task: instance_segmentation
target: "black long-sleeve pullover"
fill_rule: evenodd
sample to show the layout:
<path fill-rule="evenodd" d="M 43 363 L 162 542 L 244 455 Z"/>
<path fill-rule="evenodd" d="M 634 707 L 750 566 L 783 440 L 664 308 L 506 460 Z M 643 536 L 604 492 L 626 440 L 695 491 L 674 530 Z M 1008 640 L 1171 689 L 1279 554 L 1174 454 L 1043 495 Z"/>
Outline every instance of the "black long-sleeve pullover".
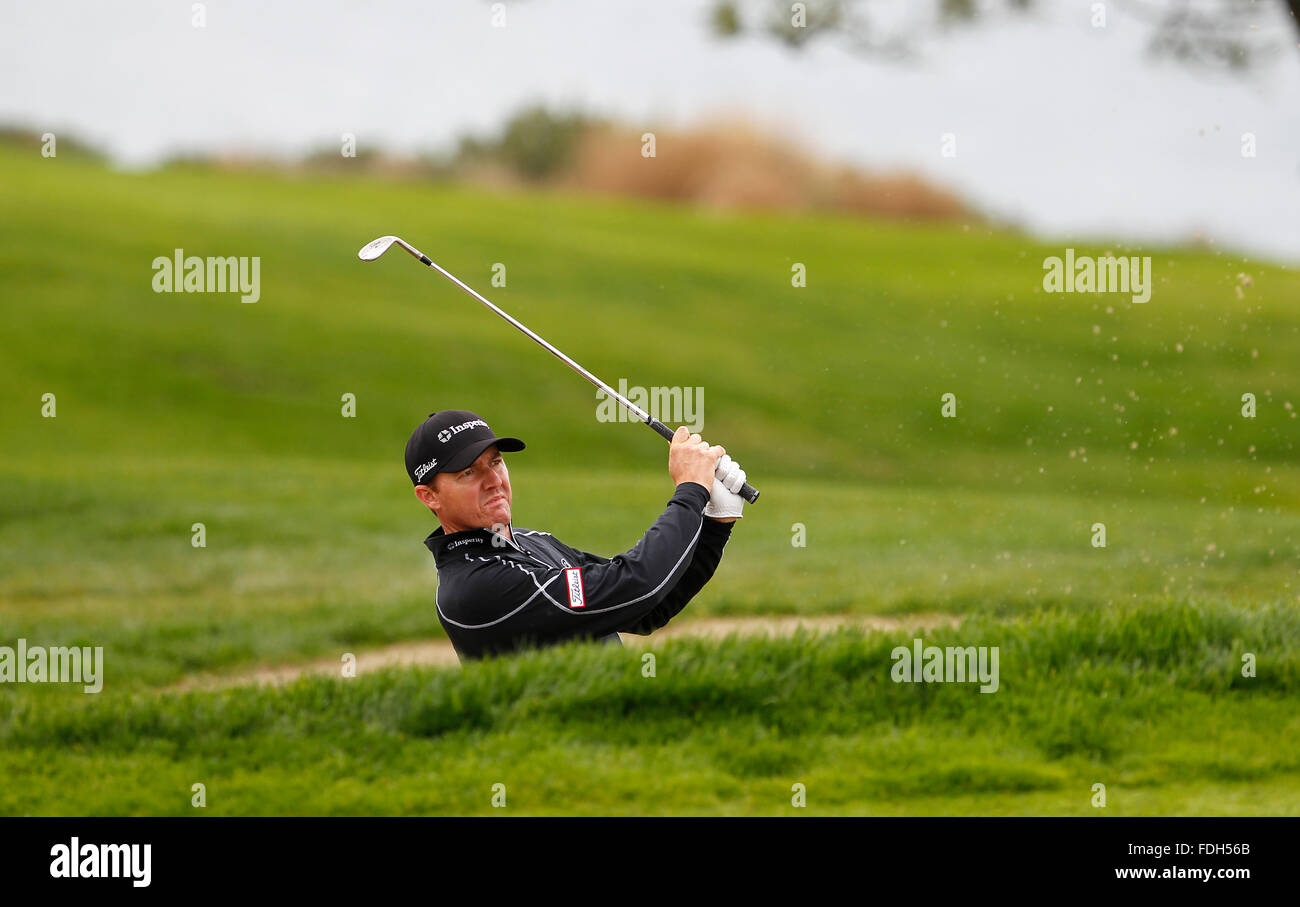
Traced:
<path fill-rule="evenodd" d="M 679 483 L 666 508 L 633 549 L 610 558 L 576 550 L 546 532 L 510 527 L 514 541 L 484 528 L 445 534 L 440 527 L 423 540 L 434 556 L 438 574 L 437 614 L 461 661 L 577 639 L 617 638 L 618 631 L 646 636 L 678 614 L 714 574 L 734 525 L 702 517 L 711 492 L 697 482 Z"/>

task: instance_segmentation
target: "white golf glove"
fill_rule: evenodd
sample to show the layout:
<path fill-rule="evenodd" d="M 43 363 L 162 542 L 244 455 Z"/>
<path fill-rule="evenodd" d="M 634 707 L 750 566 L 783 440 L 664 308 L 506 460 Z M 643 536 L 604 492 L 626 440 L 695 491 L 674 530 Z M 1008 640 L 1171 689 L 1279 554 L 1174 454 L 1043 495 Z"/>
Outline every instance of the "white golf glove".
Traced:
<path fill-rule="evenodd" d="M 723 518 L 742 518 L 744 501 L 737 493 L 746 481 L 747 473 L 728 455 L 724 455 L 717 463 L 711 496 L 703 512 L 704 517 Z"/>

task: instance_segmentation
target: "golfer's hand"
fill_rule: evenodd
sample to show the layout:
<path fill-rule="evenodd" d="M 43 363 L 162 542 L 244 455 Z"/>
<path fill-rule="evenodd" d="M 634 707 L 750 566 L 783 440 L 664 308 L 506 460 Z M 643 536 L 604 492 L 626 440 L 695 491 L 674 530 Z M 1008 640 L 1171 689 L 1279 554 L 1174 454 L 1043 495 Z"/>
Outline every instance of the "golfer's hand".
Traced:
<path fill-rule="evenodd" d="M 729 455 L 725 455 L 718 461 L 712 488 L 711 497 L 703 512 L 703 516 L 723 522 L 733 522 L 743 516 L 744 499 L 736 493 L 743 485 L 747 477 L 745 472 Z"/>
<path fill-rule="evenodd" d="M 707 489 L 713 488 L 714 476 L 718 461 L 725 455 L 725 448 L 715 445 L 710 445 L 701 438 L 699 434 L 690 434 L 684 426 L 678 428 L 670 444 L 668 469 L 674 484 L 679 485 L 684 482 L 695 482 Z"/>

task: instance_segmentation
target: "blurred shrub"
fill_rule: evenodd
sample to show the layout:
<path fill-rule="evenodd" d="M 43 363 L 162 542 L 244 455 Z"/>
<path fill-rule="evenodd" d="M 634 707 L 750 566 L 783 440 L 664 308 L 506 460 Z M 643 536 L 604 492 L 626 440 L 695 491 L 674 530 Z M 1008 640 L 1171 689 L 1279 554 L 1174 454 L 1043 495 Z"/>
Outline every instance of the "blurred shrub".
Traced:
<path fill-rule="evenodd" d="M 644 129 L 634 129 L 577 111 L 553 111 L 540 104 L 516 111 L 495 136 L 462 135 L 454 152 L 411 156 L 363 146 L 352 157 L 343 156 L 339 145 L 322 145 L 297 160 L 276 157 L 264 152 L 231 150 L 213 153 L 172 155 L 166 166 L 224 170 L 304 171 L 347 177 L 360 174 L 400 180 L 456 180 L 494 186 L 549 185 L 573 191 L 674 201 L 724 209 L 818 210 L 926 220 L 978 217 L 955 195 L 910 172 L 871 174 L 849 166 L 829 164 L 744 120 L 724 120 L 692 130 L 648 130 L 655 132 L 655 156 L 642 155 Z M 0 126 L 0 141 L 39 150 L 41 141 L 36 131 Z M 59 135 L 59 152 L 97 154 L 81 141 Z"/>
<path fill-rule="evenodd" d="M 583 134 L 598 122 L 578 112 L 564 113 L 551 112 L 541 105 L 534 105 L 518 112 L 509 119 L 499 137 L 494 139 L 483 139 L 472 136 L 462 137 L 456 155 L 456 163 L 467 168 L 480 168 L 485 164 L 499 164 L 525 180 L 541 181 L 554 176 L 572 164 L 575 151 Z"/>
<path fill-rule="evenodd" d="M 641 132 L 602 124 L 583 131 L 572 166 L 562 176 L 565 187 L 601 193 L 693 202 L 720 209 L 832 210 L 891 217 L 923 219 L 972 218 L 974 213 L 956 195 L 909 172 L 871 174 L 846 166 L 830 165 L 742 121 L 730 121 L 690 131 L 656 133 L 654 158 L 641 156 Z"/>

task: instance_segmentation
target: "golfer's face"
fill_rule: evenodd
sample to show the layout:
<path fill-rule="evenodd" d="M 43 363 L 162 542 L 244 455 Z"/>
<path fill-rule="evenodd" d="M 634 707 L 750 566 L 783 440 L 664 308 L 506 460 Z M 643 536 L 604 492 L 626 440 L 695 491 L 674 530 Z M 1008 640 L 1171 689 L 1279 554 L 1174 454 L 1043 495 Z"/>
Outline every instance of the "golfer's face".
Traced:
<path fill-rule="evenodd" d="M 439 491 L 444 505 L 442 515 L 456 525 L 465 528 L 490 528 L 498 524 L 509 524 L 511 517 L 511 491 L 507 467 L 496 445 L 492 445 L 484 451 L 470 467 L 456 474 L 442 474 Z"/>

